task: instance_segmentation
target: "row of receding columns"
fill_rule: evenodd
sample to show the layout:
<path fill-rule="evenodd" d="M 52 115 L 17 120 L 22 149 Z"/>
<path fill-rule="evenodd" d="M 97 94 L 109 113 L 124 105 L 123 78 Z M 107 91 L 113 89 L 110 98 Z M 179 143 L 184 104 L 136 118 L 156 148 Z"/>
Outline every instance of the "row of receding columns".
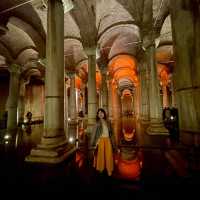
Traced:
<path fill-rule="evenodd" d="M 47 35 L 47 65 L 45 77 L 45 105 L 44 128 L 44 133 L 42 137 L 41 142 L 36 148 L 31 150 L 31 154 L 25 159 L 28 161 L 39 162 L 56 163 L 60 162 L 66 158 L 68 154 L 68 147 L 64 130 L 64 108 L 66 105 L 64 107 L 64 42 L 64 25 L 63 6 L 61 1 L 53 0 L 48 1 L 48 12 Z M 85 51 L 88 57 L 88 127 L 92 126 L 95 123 L 97 107 L 96 90 L 96 47 L 92 48 L 86 48 Z M 70 109 L 69 108 L 71 120 L 75 120 L 76 116 L 76 105 L 75 82 L 75 74 L 70 74 L 71 81 L 70 84 L 70 103 L 69 101 Z"/>
<path fill-rule="evenodd" d="M 48 1 L 48 10 L 47 55 L 47 65 L 45 77 L 45 106 L 44 129 L 44 133 L 42 137 L 41 142 L 36 148 L 31 151 L 31 155 L 27 157 L 27 161 L 56 163 L 65 159 L 68 154 L 68 147 L 64 130 L 64 41 L 64 20 L 63 5 L 61 1 L 53 0 Z M 165 133 L 161 120 L 161 116 L 160 95 L 157 82 L 157 75 L 155 67 L 155 59 L 154 57 L 155 47 L 151 46 L 148 50 L 149 52 L 149 56 L 151 72 L 150 85 L 150 116 L 151 124 L 148 130 L 149 134 L 159 130 L 160 133 Z M 96 48 L 85 49 L 88 56 L 88 126 L 93 125 L 95 121 L 97 107 L 96 98 L 96 82 L 95 78 L 96 70 Z M 8 118 L 8 130 L 15 126 L 17 117 L 10 115 Z M 8 109 L 14 109 L 15 99 L 10 97 L 13 101 L 8 103 Z M 114 93 L 113 96 L 117 94 L 116 89 Z M 18 113 L 16 112 L 10 112 L 11 113 Z M 117 98 L 115 98 L 116 102 Z M 12 86 L 12 79 L 11 84 Z"/>

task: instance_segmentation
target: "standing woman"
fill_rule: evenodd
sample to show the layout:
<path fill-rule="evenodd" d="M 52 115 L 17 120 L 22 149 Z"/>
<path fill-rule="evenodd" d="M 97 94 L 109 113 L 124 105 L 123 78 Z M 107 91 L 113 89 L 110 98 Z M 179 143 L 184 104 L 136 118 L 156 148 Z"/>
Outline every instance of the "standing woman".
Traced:
<path fill-rule="evenodd" d="M 112 133 L 112 130 L 111 125 L 106 119 L 106 113 L 104 109 L 100 108 L 99 108 L 97 112 L 96 119 L 96 123 L 92 132 L 91 141 L 91 145 L 96 147 L 95 148 L 96 152 L 97 152 L 94 158 L 94 162 L 93 165 L 96 169 L 98 171 L 103 172 L 105 168 L 106 169 L 109 176 L 111 176 L 114 168 L 113 151 L 115 147 L 114 136 Z"/>

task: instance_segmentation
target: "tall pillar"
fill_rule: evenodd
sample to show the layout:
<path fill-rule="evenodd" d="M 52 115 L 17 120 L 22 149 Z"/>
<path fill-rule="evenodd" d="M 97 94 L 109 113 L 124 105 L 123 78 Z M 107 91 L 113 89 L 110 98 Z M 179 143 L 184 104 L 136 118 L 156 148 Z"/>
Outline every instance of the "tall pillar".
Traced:
<path fill-rule="evenodd" d="M 112 85 L 112 114 L 113 120 L 119 120 L 121 117 L 121 111 L 122 113 L 121 108 L 122 110 L 121 102 L 121 98 L 118 91 L 117 85 L 118 84 L 114 83 Z"/>
<path fill-rule="evenodd" d="M 30 79 L 28 78 L 27 80 L 23 79 L 21 79 L 20 84 L 19 94 L 18 109 L 18 119 L 19 123 L 20 123 L 24 122 L 25 108 L 25 97 L 26 89 L 26 85 L 29 83 Z"/>
<path fill-rule="evenodd" d="M 162 118 L 162 109 L 160 95 L 159 81 L 157 75 L 157 70 L 155 60 L 155 46 L 154 41 L 148 49 L 147 48 L 149 61 L 150 71 L 150 77 L 149 88 L 150 108 L 150 124 L 148 128 L 147 129 L 147 133 L 151 135 L 168 135 L 168 131 L 164 126 Z"/>
<path fill-rule="evenodd" d="M 64 131 L 64 41 L 64 15 L 63 4 L 61 0 L 48 0 L 47 31 L 47 54 L 46 52 L 47 60 L 47 65 L 45 75 L 45 105 L 44 128 L 44 132 L 42 137 L 41 142 L 37 147 L 31 150 L 31 154 L 27 157 L 26 156 L 26 161 L 32 162 L 49 163 L 55 164 L 64 161 L 69 154 L 74 149 L 69 150 L 71 147 L 67 145 L 66 137 Z"/>
<path fill-rule="evenodd" d="M 145 62 L 141 63 L 139 71 L 140 77 L 140 91 L 141 89 L 140 97 L 141 101 L 140 102 L 140 115 L 141 123 L 146 124 L 148 124 L 150 120 L 150 115 L 149 98 L 149 70 L 146 62 L 146 57 L 144 57 L 144 61 Z"/>
<path fill-rule="evenodd" d="M 101 92 L 101 98 L 102 106 L 101 104 L 102 108 L 106 111 L 107 114 L 108 112 L 108 94 L 107 79 L 107 70 L 105 69 L 101 71 L 102 73 L 102 77 Z"/>
<path fill-rule="evenodd" d="M 173 78 L 173 74 L 171 77 L 171 81 L 170 79 L 171 83 L 170 81 L 171 95 L 171 105 L 172 107 L 176 107 L 175 94 L 174 87 Z"/>
<path fill-rule="evenodd" d="M 174 89 L 176 100 L 176 105 L 178 109 L 179 117 L 180 138 L 182 142 L 189 144 L 193 138 L 193 144 L 195 139 L 195 135 L 200 135 L 200 106 L 199 102 L 200 94 L 200 43 L 200 13 L 199 2 L 198 0 L 188 1 L 177 0 L 175 1 L 171 0 L 170 6 L 171 8 L 172 33 L 174 45 L 175 54 L 176 62 L 176 67 L 174 68 L 173 77 Z"/>
<path fill-rule="evenodd" d="M 81 89 L 83 101 L 82 104 L 82 110 L 85 117 L 86 111 L 86 93 L 85 89 L 86 91 L 85 86 L 86 88 L 85 84 L 82 89 Z"/>
<path fill-rule="evenodd" d="M 9 135 L 14 136 L 15 133 L 16 135 L 17 127 L 17 110 L 19 95 L 20 76 L 20 66 L 14 64 L 10 66 L 9 67 L 10 75 L 9 90 L 9 94 L 7 102 L 7 109 L 8 113 L 7 124 L 7 129 Z"/>
<path fill-rule="evenodd" d="M 88 126 L 94 125 L 94 124 L 96 121 L 97 103 L 96 86 L 96 48 L 87 48 L 86 51 L 86 53 L 88 57 Z"/>
<path fill-rule="evenodd" d="M 71 73 L 69 74 L 70 80 L 70 95 L 69 102 L 70 106 L 69 109 L 70 123 L 76 123 L 77 114 L 76 99 L 76 94 L 75 79 L 75 73 Z"/>
<path fill-rule="evenodd" d="M 134 109 L 136 120 L 140 119 L 139 118 L 140 112 L 140 103 L 139 105 L 140 99 L 140 87 L 139 89 L 140 85 L 139 85 L 135 88 L 134 97 L 134 107 L 135 105 Z"/>
<path fill-rule="evenodd" d="M 69 77 L 66 77 L 65 82 L 65 97 L 64 101 L 65 99 L 64 104 L 65 109 L 64 107 L 65 116 L 64 118 L 66 119 L 64 121 L 65 125 L 65 133 L 67 140 L 68 138 L 68 120 L 69 114 L 68 112 L 69 108 L 68 110 L 69 106 L 68 93 L 68 88 L 70 87 L 69 84 Z"/>
<path fill-rule="evenodd" d="M 163 108 L 169 107 L 169 99 L 167 89 L 167 85 L 165 84 L 162 85 L 163 99 Z"/>
<path fill-rule="evenodd" d="M 107 84 L 108 90 L 108 111 L 109 119 L 112 120 L 113 119 L 112 104 L 112 80 L 110 76 L 108 76 L 108 84 L 107 82 L 108 86 Z"/>

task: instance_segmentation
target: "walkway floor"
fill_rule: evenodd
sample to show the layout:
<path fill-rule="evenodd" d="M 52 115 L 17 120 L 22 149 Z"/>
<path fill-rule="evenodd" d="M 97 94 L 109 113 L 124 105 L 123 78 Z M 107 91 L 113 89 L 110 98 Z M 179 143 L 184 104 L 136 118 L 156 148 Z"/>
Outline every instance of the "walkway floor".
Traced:
<path fill-rule="evenodd" d="M 1 160 L 0 173 L 1 187 L 1 193 L 8 196 L 13 195 L 12 191 L 17 191 L 14 195 L 21 197 L 22 194 L 28 192 L 29 195 L 38 197 L 39 194 L 49 195 L 54 194 L 59 196 L 64 195 L 76 198 L 79 197 L 90 199 L 97 199 L 101 197 L 106 199 L 108 195 L 116 199 L 135 199 L 148 198 L 156 200 L 157 199 L 171 199 L 184 197 L 190 199 L 196 195 L 199 196 L 200 176 L 200 170 L 189 170 L 191 169 L 189 165 L 184 166 L 188 154 L 187 149 L 174 150 L 165 148 L 169 147 L 166 138 L 158 136 L 152 137 L 145 135 L 143 127 L 137 127 L 137 131 L 140 131 L 140 145 L 147 148 L 142 148 L 143 158 L 144 161 L 140 179 L 138 181 L 125 179 L 119 176 L 115 170 L 112 177 L 108 177 L 106 173 L 99 173 L 84 159 L 81 166 L 77 164 L 75 154 L 71 156 L 68 160 L 61 164 L 55 166 L 30 164 L 23 161 L 23 157 L 30 151 L 30 146 L 24 143 L 18 152 L 5 152 L 5 146 L 1 146 L 0 156 Z M 183 147 L 180 145 L 176 145 L 175 147 Z M 185 167 L 186 171 L 183 170 Z"/>

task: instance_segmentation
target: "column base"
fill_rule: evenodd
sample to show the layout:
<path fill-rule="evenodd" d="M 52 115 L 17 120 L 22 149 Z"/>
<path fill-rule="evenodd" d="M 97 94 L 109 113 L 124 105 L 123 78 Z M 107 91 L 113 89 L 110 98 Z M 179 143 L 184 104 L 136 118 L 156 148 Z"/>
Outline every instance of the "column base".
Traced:
<path fill-rule="evenodd" d="M 27 162 L 46 163 L 53 164 L 61 163 L 63 161 L 73 153 L 76 149 L 77 148 L 73 145 L 69 145 L 66 141 L 64 142 L 59 144 L 55 146 L 42 144 L 38 145 L 35 149 L 32 149 L 30 155 L 28 155 L 25 159 L 26 163 Z"/>
<path fill-rule="evenodd" d="M 150 124 L 146 131 L 148 135 L 164 135 L 168 136 L 169 135 L 169 131 L 165 128 L 163 122 L 159 121 L 157 122 L 153 121 L 155 122 L 150 122 Z"/>
<path fill-rule="evenodd" d="M 87 123 L 88 126 L 94 126 L 92 125 L 96 124 L 96 118 L 88 118 Z"/>
<path fill-rule="evenodd" d="M 141 123 L 142 125 L 146 125 L 150 124 L 150 121 L 148 120 L 144 121 L 146 120 L 142 120 Z"/>
<path fill-rule="evenodd" d="M 140 118 L 140 120 L 141 124 L 146 125 L 146 124 L 150 124 L 150 120 L 144 118 Z"/>

